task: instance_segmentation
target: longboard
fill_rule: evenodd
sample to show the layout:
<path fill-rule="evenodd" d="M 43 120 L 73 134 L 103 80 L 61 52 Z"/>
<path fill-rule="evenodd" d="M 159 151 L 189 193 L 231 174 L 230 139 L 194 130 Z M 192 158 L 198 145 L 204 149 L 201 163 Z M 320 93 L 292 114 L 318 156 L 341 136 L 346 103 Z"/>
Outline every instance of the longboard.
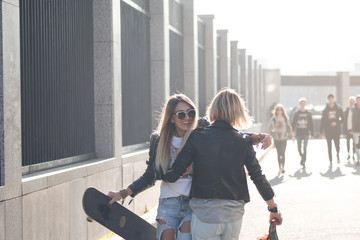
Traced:
<path fill-rule="evenodd" d="M 146 221 L 120 204 L 116 202 L 111 205 L 107 205 L 111 199 L 107 196 L 101 192 L 96 189 L 91 187 L 87 189 L 84 193 L 83 198 L 83 208 L 88 217 L 88 221 L 94 220 L 115 233 L 127 240 L 156 240 L 156 228 Z"/>

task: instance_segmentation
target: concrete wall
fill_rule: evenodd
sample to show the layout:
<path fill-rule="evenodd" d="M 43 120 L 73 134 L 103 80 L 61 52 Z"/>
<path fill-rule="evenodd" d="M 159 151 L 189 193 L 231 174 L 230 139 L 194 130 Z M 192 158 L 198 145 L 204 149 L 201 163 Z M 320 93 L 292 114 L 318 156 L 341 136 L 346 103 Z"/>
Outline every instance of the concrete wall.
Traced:
<path fill-rule="evenodd" d="M 106 193 L 110 190 L 117 190 L 127 187 L 145 171 L 148 152 L 147 148 L 139 149 L 124 153 L 122 146 L 121 45 L 121 9 L 120 1 L 112 0 L 94 0 L 94 93 L 96 159 L 89 160 L 22 176 L 21 157 L 21 130 L 20 51 L 19 0 L 2 0 L 3 45 L 4 141 L 4 185 L 0 187 L 0 240 L 24 239 L 28 240 L 53 239 L 98 239 L 107 234 L 108 230 L 96 223 L 88 223 L 82 208 L 82 195 L 86 188 L 93 186 Z M 169 95 L 169 8 L 167 0 L 150 0 L 150 32 L 152 112 L 157 113 Z M 197 103 L 199 98 L 198 92 L 197 19 L 193 0 L 182 1 L 184 13 L 184 59 L 185 93 Z M 199 16 L 206 25 L 206 93 L 203 97 L 208 104 L 216 93 L 217 86 L 216 77 L 216 32 L 213 15 Z M 141 215 L 145 210 L 153 207 L 157 204 L 159 193 L 159 182 L 156 186 L 138 195 L 132 203 L 126 207 Z M 222 56 L 222 86 L 230 86 L 230 55 L 227 31 L 219 31 L 223 35 Z M 233 85 L 238 91 L 244 86 L 240 86 L 239 72 L 234 70 Z M 237 69 L 240 64 L 236 45 L 231 53 Z M 267 74 L 271 82 L 280 77 L 279 73 Z M 256 124 L 249 131 L 260 131 L 261 124 Z M 155 118 L 152 123 L 154 129 L 158 123 Z M 275 98 L 276 93 L 270 92 L 271 97 Z M 243 76 L 245 67 L 241 65 Z"/>
<path fill-rule="evenodd" d="M 94 0 L 94 72 L 96 153 L 99 158 L 22 176 L 21 157 L 21 122 L 20 67 L 19 2 L 15 0 L 6 0 L 2 2 L 3 42 L 3 62 L 4 122 L 4 185 L 0 187 L 0 240 L 38 239 L 98 239 L 107 234 L 108 230 L 96 223 L 88 223 L 82 207 L 82 195 L 87 187 L 93 186 L 106 193 L 110 190 L 118 190 L 125 187 L 139 177 L 144 171 L 147 165 L 145 161 L 148 157 L 148 149 L 137 150 L 127 154 L 122 154 L 121 123 L 121 55 L 120 1 L 108 1 Z M 159 183 L 155 187 L 138 195 L 129 208 L 139 214 L 156 205 L 159 192 Z"/>

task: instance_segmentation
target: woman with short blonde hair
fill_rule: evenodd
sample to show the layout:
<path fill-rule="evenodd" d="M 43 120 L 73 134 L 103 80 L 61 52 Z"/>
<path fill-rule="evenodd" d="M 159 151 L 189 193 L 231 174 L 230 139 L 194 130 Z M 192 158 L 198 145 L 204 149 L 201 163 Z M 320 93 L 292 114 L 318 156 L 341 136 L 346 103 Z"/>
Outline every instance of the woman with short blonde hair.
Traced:
<path fill-rule="evenodd" d="M 207 115 L 211 123 L 217 120 L 221 120 L 225 121 L 229 123 L 234 127 L 239 128 L 237 129 L 245 128 L 249 127 L 252 123 L 252 119 L 249 117 L 248 110 L 246 107 L 245 102 L 233 89 L 222 89 L 213 100 L 209 106 L 207 110 Z"/>

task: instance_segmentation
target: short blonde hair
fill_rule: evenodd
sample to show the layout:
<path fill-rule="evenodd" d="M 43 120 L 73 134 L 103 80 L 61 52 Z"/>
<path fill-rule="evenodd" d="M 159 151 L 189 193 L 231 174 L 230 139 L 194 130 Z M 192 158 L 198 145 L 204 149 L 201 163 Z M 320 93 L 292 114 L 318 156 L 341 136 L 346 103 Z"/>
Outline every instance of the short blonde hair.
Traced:
<path fill-rule="evenodd" d="M 230 124 L 234 127 L 239 129 L 249 127 L 252 123 L 252 119 L 249 117 L 248 110 L 246 107 L 245 102 L 234 89 L 225 88 L 220 90 L 216 96 L 215 96 L 210 104 L 207 109 L 207 116 L 211 123 L 218 120 L 222 120 Z"/>
<path fill-rule="evenodd" d="M 307 102 L 306 98 L 302 97 L 304 98 L 300 98 L 298 101 L 298 103 L 304 102 L 307 103 Z"/>

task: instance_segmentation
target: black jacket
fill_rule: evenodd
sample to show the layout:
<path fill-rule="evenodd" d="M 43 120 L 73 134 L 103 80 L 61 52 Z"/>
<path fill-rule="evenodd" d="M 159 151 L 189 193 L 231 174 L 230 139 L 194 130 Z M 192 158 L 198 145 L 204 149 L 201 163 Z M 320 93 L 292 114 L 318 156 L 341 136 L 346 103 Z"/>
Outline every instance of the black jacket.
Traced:
<path fill-rule="evenodd" d="M 162 175 L 161 171 L 157 171 L 155 165 L 155 161 L 157 148 L 160 138 L 160 137 L 157 133 L 153 133 L 150 138 L 149 158 L 146 162 L 147 166 L 147 168 L 144 174 L 130 185 L 129 187 L 133 192 L 134 193 L 130 196 L 132 197 L 136 196 L 139 193 L 154 185 L 156 180 L 161 180 L 162 176 Z"/>
<path fill-rule="evenodd" d="M 327 104 L 325 108 L 322 113 L 322 118 L 321 120 L 320 133 L 326 132 L 325 133 L 326 136 L 339 136 L 341 132 L 341 124 L 343 121 L 343 112 L 341 107 L 335 103 L 334 107 L 332 108 Z M 332 123 L 336 121 L 336 125 L 335 127 L 331 126 L 331 122 Z"/>
<path fill-rule="evenodd" d="M 354 132 L 360 132 L 360 109 L 357 108 L 357 105 L 354 105 L 356 106 L 352 109 L 353 113 L 353 118 L 352 122 L 353 126 L 352 127 Z"/>
<path fill-rule="evenodd" d="M 292 124 L 293 131 L 295 131 L 297 136 L 306 136 L 310 134 L 313 135 L 313 123 L 312 114 L 307 110 L 303 111 L 300 110 L 296 111 L 293 119 Z"/>
<path fill-rule="evenodd" d="M 155 163 L 157 148 L 160 138 L 160 137 L 157 133 L 153 133 L 150 138 L 150 140 L 149 159 L 145 162 L 147 163 L 147 168 L 144 174 L 130 185 L 128 186 L 133 192 L 132 196 L 130 197 L 134 197 L 141 192 L 151 187 L 155 184 L 156 180 L 162 180 L 163 176 L 162 171 L 160 171 L 156 170 Z M 252 144 L 252 139 L 251 137 L 252 133 L 240 133 L 244 138 L 245 140 L 251 144 Z M 199 119 L 198 126 L 206 127 L 208 124 L 206 119 L 201 119 L 201 123 Z"/>
<path fill-rule="evenodd" d="M 243 200 L 246 202 L 250 201 L 247 183 L 247 179 L 244 167 L 245 165 L 251 178 L 264 200 L 269 200 L 273 198 L 274 193 L 269 183 L 263 174 L 260 166 L 255 154 L 251 141 L 247 141 L 242 134 L 226 122 L 219 120 L 208 127 L 203 129 L 198 129 L 193 132 L 172 166 L 167 172 L 163 179 L 164 181 L 175 182 L 185 171 L 190 164 L 194 161 L 193 178 L 190 196 L 196 198 L 211 199 Z"/>

